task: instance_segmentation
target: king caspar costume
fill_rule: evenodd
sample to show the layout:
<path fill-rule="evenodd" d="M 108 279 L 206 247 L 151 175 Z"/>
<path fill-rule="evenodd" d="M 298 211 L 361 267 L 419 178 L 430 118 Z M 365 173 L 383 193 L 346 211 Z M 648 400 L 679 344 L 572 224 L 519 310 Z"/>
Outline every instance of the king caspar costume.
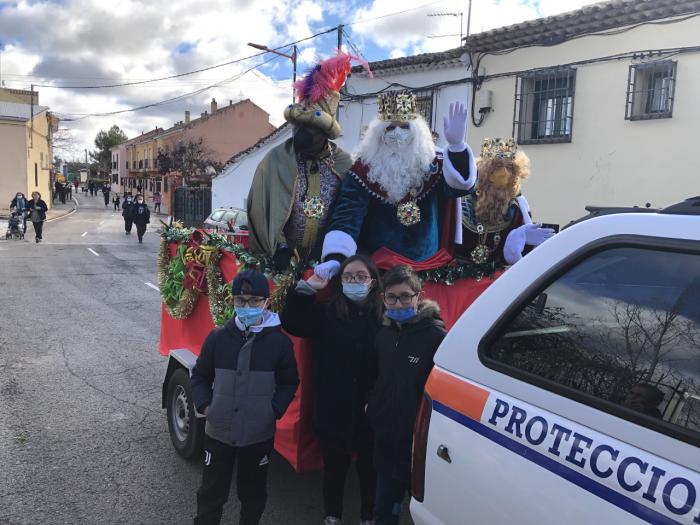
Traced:
<path fill-rule="evenodd" d="M 529 177 L 530 169 L 529 159 L 512 138 L 506 140 L 486 138 L 483 142 L 480 156 L 477 160 L 479 175 L 476 192 L 462 199 L 463 244 L 457 248 L 457 258 L 479 264 L 494 262 L 498 264 L 515 264 L 530 247 L 539 245 L 554 234 L 553 230 L 533 224 L 528 203 L 521 191 L 522 182 Z"/>

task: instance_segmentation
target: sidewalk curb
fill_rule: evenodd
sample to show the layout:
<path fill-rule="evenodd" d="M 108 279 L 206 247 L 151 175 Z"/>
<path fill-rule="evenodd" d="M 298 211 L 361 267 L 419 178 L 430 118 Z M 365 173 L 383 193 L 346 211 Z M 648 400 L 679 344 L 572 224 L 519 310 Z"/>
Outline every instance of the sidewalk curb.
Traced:
<path fill-rule="evenodd" d="M 62 219 L 71 215 L 77 211 L 79 207 L 79 203 L 76 197 L 72 197 L 71 201 L 72 200 L 75 204 L 75 207 L 71 210 L 65 213 L 66 214 L 59 215 L 50 219 L 48 219 L 44 222 L 53 222 L 57 220 Z"/>

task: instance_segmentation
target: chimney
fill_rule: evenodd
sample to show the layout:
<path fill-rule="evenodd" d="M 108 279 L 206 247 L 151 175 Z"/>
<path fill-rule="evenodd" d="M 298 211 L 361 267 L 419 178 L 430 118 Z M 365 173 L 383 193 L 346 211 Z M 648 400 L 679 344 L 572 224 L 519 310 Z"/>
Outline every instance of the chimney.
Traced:
<path fill-rule="evenodd" d="M 217 103 L 215 99 L 216 98 L 212 98 L 211 103 L 211 112 L 212 114 L 216 112 L 218 107 Z"/>
<path fill-rule="evenodd" d="M 185 124 L 188 124 L 190 121 L 190 111 L 188 110 L 189 111 L 185 111 Z"/>

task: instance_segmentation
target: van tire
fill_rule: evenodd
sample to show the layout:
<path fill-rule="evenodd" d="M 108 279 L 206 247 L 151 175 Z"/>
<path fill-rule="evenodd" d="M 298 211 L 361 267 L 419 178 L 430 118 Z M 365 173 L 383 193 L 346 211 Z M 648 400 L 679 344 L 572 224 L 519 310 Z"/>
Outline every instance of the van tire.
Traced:
<path fill-rule="evenodd" d="M 185 459 L 193 459 L 198 458 L 202 448 L 203 442 L 205 419 L 196 417 L 189 374 L 185 369 L 179 368 L 171 374 L 168 382 L 166 403 L 168 427 L 171 440 L 176 452 Z"/>

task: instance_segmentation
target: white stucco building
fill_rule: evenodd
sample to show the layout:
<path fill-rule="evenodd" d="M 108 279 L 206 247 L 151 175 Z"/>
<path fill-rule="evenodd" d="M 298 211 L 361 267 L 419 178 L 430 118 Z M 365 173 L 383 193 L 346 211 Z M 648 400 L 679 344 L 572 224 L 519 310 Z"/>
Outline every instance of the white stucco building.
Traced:
<path fill-rule="evenodd" d="M 335 142 L 351 153 L 369 122 L 376 116 L 376 96 L 383 90 L 409 88 L 417 94 L 420 110 L 436 134 L 437 145 L 443 146 L 442 121 L 452 101 L 461 100 L 473 107 L 473 117 L 468 126 L 468 141 L 477 156 L 484 137 L 514 137 L 531 159 L 531 176 L 524 188 L 536 221 L 563 225 L 585 214 L 585 205 L 665 206 L 700 193 L 700 180 L 690 156 L 695 149 L 700 102 L 697 92 L 700 80 L 700 0 L 611 0 L 556 16 L 540 19 L 469 36 L 461 49 L 370 63 L 375 78 L 369 79 L 361 68 L 354 68 L 342 96 L 339 118 L 344 133 Z M 284 139 L 275 133 L 248 152 L 234 158 L 214 184 L 214 205 L 242 206 L 258 162 L 267 151 Z"/>

